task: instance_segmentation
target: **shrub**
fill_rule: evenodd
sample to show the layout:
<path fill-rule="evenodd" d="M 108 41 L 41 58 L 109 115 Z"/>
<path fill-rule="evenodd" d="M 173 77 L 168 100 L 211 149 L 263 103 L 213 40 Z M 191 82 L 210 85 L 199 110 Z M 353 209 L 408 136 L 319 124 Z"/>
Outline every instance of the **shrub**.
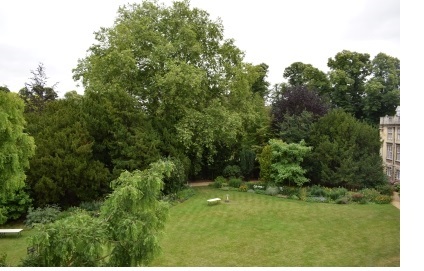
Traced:
<path fill-rule="evenodd" d="M 348 204 L 349 202 L 349 198 L 346 196 L 342 196 L 344 197 L 337 198 L 335 201 L 336 204 Z"/>
<path fill-rule="evenodd" d="M 22 217 L 27 211 L 32 201 L 29 195 L 25 191 L 24 189 L 20 189 L 12 193 L 6 194 L 6 196 L 0 198 L 0 225 L 4 223 L 8 220 L 16 220 Z"/>
<path fill-rule="evenodd" d="M 294 194 L 289 197 L 290 199 L 299 200 L 300 198 L 296 195 Z"/>
<path fill-rule="evenodd" d="M 322 187 L 319 185 L 314 185 L 309 188 L 309 195 L 312 197 L 324 197 L 326 196 L 326 192 L 323 187 Z"/>
<path fill-rule="evenodd" d="M 257 194 L 261 194 L 266 195 L 266 191 L 264 190 L 259 189 L 255 190 L 256 195 Z"/>
<path fill-rule="evenodd" d="M 57 220 L 60 213 L 60 207 L 56 205 L 47 205 L 46 207 L 42 208 L 33 209 L 32 207 L 29 208 L 28 213 L 26 217 L 25 224 L 26 226 L 31 227 L 35 224 L 38 223 L 45 224 L 53 222 Z"/>
<path fill-rule="evenodd" d="M 246 184 L 242 184 L 242 186 L 241 184 L 238 190 L 242 192 L 246 192 L 248 189 L 247 185 Z"/>
<path fill-rule="evenodd" d="M 393 190 L 396 192 L 400 193 L 400 183 L 398 182 L 393 185 Z"/>
<path fill-rule="evenodd" d="M 360 190 L 360 194 L 361 192 L 364 196 L 364 199 L 369 202 L 375 202 L 377 197 L 381 195 L 376 189 L 365 188 L 365 189 Z"/>
<path fill-rule="evenodd" d="M 274 186 L 268 186 L 265 191 L 267 195 L 275 196 L 276 195 L 279 193 L 279 188 Z"/>
<path fill-rule="evenodd" d="M 351 194 L 351 198 L 353 202 L 365 202 L 364 195 L 358 192 L 355 192 Z"/>
<path fill-rule="evenodd" d="M 281 194 L 285 195 L 289 197 L 293 196 L 291 195 L 296 195 L 298 198 L 299 194 L 299 187 L 284 186 L 282 192 L 281 190 Z"/>
<path fill-rule="evenodd" d="M 231 187 L 235 188 L 239 188 L 241 186 L 242 182 L 242 180 L 238 178 L 230 178 L 229 182 L 228 180 L 228 185 Z"/>
<path fill-rule="evenodd" d="M 305 201 L 310 202 L 320 202 L 318 203 L 328 202 L 328 201 L 325 197 L 321 196 L 317 196 L 319 197 L 307 197 L 305 200 Z"/>
<path fill-rule="evenodd" d="M 347 189 L 342 187 L 338 187 L 338 188 L 327 189 L 325 190 L 327 195 L 326 196 L 332 200 L 335 201 L 340 198 L 344 197 L 348 194 L 348 190 Z"/>
<path fill-rule="evenodd" d="M 103 201 L 95 201 L 87 202 L 85 201 L 80 203 L 80 208 L 90 212 L 95 212 L 99 211 L 102 205 L 103 205 Z"/>
<path fill-rule="evenodd" d="M 184 201 L 195 195 L 195 190 L 191 188 L 187 188 L 182 190 L 178 192 L 177 192 L 176 196 L 179 201 Z"/>
<path fill-rule="evenodd" d="M 247 192 L 250 193 L 255 193 L 255 190 L 251 189 L 248 189 Z"/>
<path fill-rule="evenodd" d="M 394 189 L 392 185 L 388 183 L 387 184 L 379 185 L 375 187 L 376 190 L 380 192 L 380 194 L 385 195 L 392 196 Z"/>
<path fill-rule="evenodd" d="M 380 195 L 375 198 L 374 202 L 378 204 L 387 204 L 391 203 L 392 199 L 391 196 L 385 195 Z"/>
<path fill-rule="evenodd" d="M 224 177 L 230 178 L 233 177 L 237 177 L 237 178 L 241 176 L 241 170 L 239 166 L 235 165 L 229 165 L 224 168 L 223 173 Z"/>
<path fill-rule="evenodd" d="M 225 182 L 226 184 L 227 179 L 222 176 L 218 176 L 218 178 L 217 176 L 212 184 L 212 186 L 216 188 L 220 188 L 222 187 Z"/>

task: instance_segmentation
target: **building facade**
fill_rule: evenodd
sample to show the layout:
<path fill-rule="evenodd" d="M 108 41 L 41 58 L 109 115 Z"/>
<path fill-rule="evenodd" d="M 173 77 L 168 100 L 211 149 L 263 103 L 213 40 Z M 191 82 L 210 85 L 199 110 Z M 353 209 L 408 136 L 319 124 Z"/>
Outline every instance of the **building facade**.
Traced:
<path fill-rule="evenodd" d="M 382 144 L 380 154 L 382 157 L 384 165 L 384 169 L 390 183 L 400 182 L 400 106 L 398 106 L 396 110 L 396 116 L 386 116 L 380 118 L 380 137 L 382 140 Z"/>

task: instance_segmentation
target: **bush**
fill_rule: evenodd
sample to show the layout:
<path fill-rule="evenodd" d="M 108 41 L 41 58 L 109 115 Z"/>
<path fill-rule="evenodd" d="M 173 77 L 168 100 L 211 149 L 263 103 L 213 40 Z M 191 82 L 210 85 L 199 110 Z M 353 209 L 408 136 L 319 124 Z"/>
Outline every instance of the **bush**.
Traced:
<path fill-rule="evenodd" d="M 256 194 L 261 194 L 266 195 L 266 191 L 265 190 L 257 189 L 258 190 L 254 190 Z"/>
<path fill-rule="evenodd" d="M 177 193 L 176 195 L 178 200 L 180 201 L 184 201 L 195 195 L 195 190 L 191 188 L 187 188 L 187 189 L 182 190 L 178 192 Z"/>
<path fill-rule="evenodd" d="M 321 203 L 328 202 L 328 201 L 325 197 L 321 196 L 317 196 L 319 197 L 307 197 L 305 200 L 305 201 L 310 202 L 317 202 Z"/>
<path fill-rule="evenodd" d="M 246 184 L 244 184 L 240 185 L 241 186 L 237 189 L 241 192 L 247 192 L 248 189 Z"/>
<path fill-rule="evenodd" d="M 279 192 L 279 188 L 274 186 L 268 186 L 265 191 L 266 191 L 266 194 L 269 195 L 274 196 L 278 194 Z"/>
<path fill-rule="evenodd" d="M 47 205 L 46 207 L 42 208 L 33 209 L 32 207 L 29 208 L 28 213 L 26 217 L 25 224 L 26 226 L 31 227 L 35 224 L 38 223 L 45 224 L 53 222 L 57 220 L 59 215 L 61 211 L 59 206 L 55 205 Z"/>
<path fill-rule="evenodd" d="M 224 177 L 230 178 L 233 177 L 237 177 L 235 178 L 241 177 L 241 170 L 239 166 L 235 165 L 229 165 L 224 168 L 223 173 Z"/>
<path fill-rule="evenodd" d="M 391 196 L 385 195 L 380 195 L 375 198 L 374 202 L 378 204 L 387 204 L 391 203 L 392 200 Z"/>
<path fill-rule="evenodd" d="M 360 202 L 364 203 L 367 201 L 364 199 L 364 195 L 358 192 L 353 193 L 351 194 L 351 198 L 353 202 Z"/>
<path fill-rule="evenodd" d="M 368 202 L 375 202 L 377 197 L 379 197 L 381 194 L 375 189 L 366 188 L 361 190 L 360 189 L 360 194 L 361 192 L 364 196 L 364 199 Z"/>
<path fill-rule="evenodd" d="M 103 205 L 103 201 L 95 201 L 87 202 L 85 201 L 80 203 L 80 208 L 90 212 L 95 212 L 100 211 L 101 206 Z"/>
<path fill-rule="evenodd" d="M 335 203 L 338 204 L 348 204 L 349 202 L 349 198 L 346 196 L 342 197 L 341 197 L 335 200 Z"/>
<path fill-rule="evenodd" d="M 12 193 L 8 194 L 4 197 L 0 197 L 0 225 L 10 220 L 16 220 L 22 217 L 27 211 L 32 202 L 32 200 L 28 194 L 24 189 L 20 189 Z"/>
<path fill-rule="evenodd" d="M 309 188 L 309 195 L 312 197 L 324 197 L 326 196 L 326 192 L 323 187 L 322 187 L 319 185 L 314 185 Z"/>
<path fill-rule="evenodd" d="M 241 186 L 242 182 L 242 180 L 238 178 L 230 178 L 229 182 L 228 180 L 228 185 L 231 187 L 235 188 L 239 188 Z"/>
<path fill-rule="evenodd" d="M 400 193 L 400 183 L 398 182 L 393 185 L 393 190 L 396 192 Z"/>
<path fill-rule="evenodd" d="M 227 179 L 222 176 L 217 176 L 219 177 L 216 177 L 212 185 L 215 188 L 220 188 L 222 187 L 225 182 L 226 184 Z"/>
<path fill-rule="evenodd" d="M 326 196 L 332 200 L 335 201 L 346 196 L 348 194 L 348 190 L 347 189 L 342 187 L 337 187 L 339 188 L 326 189 Z"/>
<path fill-rule="evenodd" d="M 299 187 L 284 186 L 282 192 L 280 193 L 289 197 L 293 196 L 294 195 L 298 197 L 299 197 Z"/>
<path fill-rule="evenodd" d="M 375 187 L 376 190 L 380 192 L 380 194 L 385 195 L 392 196 L 393 194 L 394 189 L 392 185 L 388 183 L 387 184 L 379 185 Z"/>

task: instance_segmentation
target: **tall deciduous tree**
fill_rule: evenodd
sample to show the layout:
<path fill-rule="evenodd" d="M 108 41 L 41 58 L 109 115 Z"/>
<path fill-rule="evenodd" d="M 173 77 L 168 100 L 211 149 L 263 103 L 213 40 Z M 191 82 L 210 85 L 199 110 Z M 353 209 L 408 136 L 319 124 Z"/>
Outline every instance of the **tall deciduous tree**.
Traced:
<path fill-rule="evenodd" d="M 120 8 L 114 25 L 110 28 L 103 28 L 96 33 L 97 43 L 89 49 L 89 56 L 81 60 L 74 72 L 74 78 L 82 81 L 87 93 L 126 92 L 138 102 L 138 107 L 145 115 L 152 128 L 159 137 L 157 148 L 162 156 L 171 156 L 191 160 L 190 172 L 195 175 L 204 167 L 213 164 L 221 146 L 232 150 L 240 139 L 244 142 L 256 137 L 264 117 L 263 86 L 265 66 L 257 67 L 243 63 L 243 53 L 234 44 L 234 40 L 223 38 L 223 27 L 221 21 L 212 21 L 207 12 L 196 8 L 190 8 L 189 1 L 174 2 L 169 8 L 152 1 L 144 1 L 140 4 L 132 4 Z"/>
<path fill-rule="evenodd" d="M 288 80 L 289 86 L 305 86 L 309 89 L 318 91 L 319 95 L 324 95 L 328 93 L 330 88 L 330 83 L 325 73 L 314 67 L 310 64 L 305 64 L 301 62 L 294 62 L 288 67 L 284 69 L 283 77 Z"/>
<path fill-rule="evenodd" d="M 379 53 L 372 61 L 371 78 L 366 84 L 365 89 L 366 95 L 364 99 L 364 111 L 367 121 L 372 124 L 378 125 L 380 117 L 387 115 L 394 115 L 396 107 L 400 105 L 400 60 L 383 53 Z"/>
<path fill-rule="evenodd" d="M 25 132 L 26 124 L 23 113 L 24 109 L 24 104 L 20 98 L 15 93 L 9 92 L 9 93 L 1 91 L 0 94 L 0 197 L 4 193 L 12 192 L 24 186 L 26 176 L 25 171 L 29 166 L 29 159 L 35 154 L 35 145 L 33 137 L 32 137 Z"/>

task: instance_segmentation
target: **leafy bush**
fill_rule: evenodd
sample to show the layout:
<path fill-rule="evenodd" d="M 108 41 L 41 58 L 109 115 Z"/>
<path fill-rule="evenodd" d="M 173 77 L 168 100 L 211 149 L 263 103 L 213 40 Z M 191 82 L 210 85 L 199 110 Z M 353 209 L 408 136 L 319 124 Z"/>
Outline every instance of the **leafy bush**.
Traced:
<path fill-rule="evenodd" d="M 380 204 L 387 204 L 391 203 L 392 199 L 391 196 L 385 195 L 380 195 L 375 198 L 374 202 Z"/>
<path fill-rule="evenodd" d="M 299 187 L 284 186 L 282 192 L 280 193 L 287 196 L 290 197 L 294 195 L 299 196 Z"/>
<path fill-rule="evenodd" d="M 276 195 L 279 193 L 279 188 L 274 186 L 269 186 L 265 189 L 267 190 L 265 191 L 267 195 L 275 196 Z"/>
<path fill-rule="evenodd" d="M 216 188 L 220 188 L 222 187 L 225 182 L 226 184 L 227 179 L 222 176 L 218 176 L 218 178 L 217 176 L 212 184 L 213 187 Z"/>
<path fill-rule="evenodd" d="M 348 204 L 349 202 L 349 198 L 346 196 L 342 196 L 344 197 L 337 198 L 335 201 L 336 204 Z"/>
<path fill-rule="evenodd" d="M 379 197 L 381 195 L 376 189 L 370 188 L 366 188 L 361 190 L 360 189 L 360 194 L 361 192 L 364 196 L 364 199 L 368 202 L 375 202 L 377 197 Z"/>
<path fill-rule="evenodd" d="M 239 188 L 241 186 L 242 182 L 243 181 L 239 178 L 230 178 L 228 182 L 228 184 L 230 187 Z"/>
<path fill-rule="evenodd" d="M 393 185 L 393 190 L 396 192 L 400 193 L 400 183 L 398 182 Z"/>
<path fill-rule="evenodd" d="M 0 197 L 0 225 L 4 223 L 8 220 L 16 220 L 22 217 L 27 211 L 32 202 L 32 200 L 28 194 L 24 189 L 20 189 L 12 193 L 8 193 L 5 197 Z"/>
<path fill-rule="evenodd" d="M 175 167 L 170 176 L 164 178 L 164 184 L 163 193 L 168 194 L 172 193 L 176 193 L 181 190 L 184 189 L 188 176 L 187 171 L 183 163 L 180 159 L 173 157 L 172 158 L 168 158 L 164 161 L 169 161 L 173 163 Z"/>
<path fill-rule="evenodd" d="M 381 185 L 376 186 L 375 189 L 381 193 L 379 194 L 385 195 L 392 196 L 394 189 L 392 185 L 388 183 L 387 184 Z"/>
<path fill-rule="evenodd" d="M 251 189 L 248 189 L 247 192 L 250 193 L 255 193 L 255 190 Z"/>
<path fill-rule="evenodd" d="M 237 189 L 241 192 L 246 192 L 248 189 L 246 184 L 244 184 L 240 185 L 241 186 Z"/>
<path fill-rule="evenodd" d="M 351 198 L 353 202 L 360 202 L 364 203 L 367 201 L 364 199 L 364 195 L 358 192 L 355 192 L 351 194 Z"/>
<path fill-rule="evenodd" d="M 229 165 L 224 168 L 223 173 L 224 177 L 230 178 L 233 177 L 241 177 L 241 170 L 239 166 L 235 165 Z"/>
<path fill-rule="evenodd" d="M 256 194 L 261 194 L 266 195 L 266 191 L 264 190 L 258 189 L 256 189 L 254 190 Z"/>
<path fill-rule="evenodd" d="M 178 192 L 177 193 L 177 199 L 181 201 L 184 201 L 195 195 L 195 190 L 191 188 L 187 188 Z"/>
<path fill-rule="evenodd" d="M 300 199 L 297 195 L 294 194 L 288 197 L 291 199 L 298 200 Z"/>
<path fill-rule="evenodd" d="M 326 196 L 326 192 L 324 188 L 319 185 L 314 185 L 309 188 L 309 195 L 312 197 L 324 197 Z"/>
<path fill-rule="evenodd" d="M 326 196 L 332 200 L 335 201 L 346 196 L 348 194 L 348 190 L 347 189 L 342 187 L 337 187 L 339 188 L 333 188 L 324 190 L 326 191 Z"/>
<path fill-rule="evenodd" d="M 42 208 L 33 209 L 32 207 L 29 208 L 28 213 L 26 217 L 25 224 L 26 226 L 31 227 L 35 224 L 38 223 L 45 224 L 53 222 L 57 220 L 59 215 L 61 211 L 59 206 L 55 205 L 47 205 L 46 207 Z"/>
<path fill-rule="evenodd" d="M 85 210 L 88 211 L 99 211 L 103 203 L 103 201 L 95 201 L 87 202 L 85 201 L 80 203 L 80 208 Z"/>

